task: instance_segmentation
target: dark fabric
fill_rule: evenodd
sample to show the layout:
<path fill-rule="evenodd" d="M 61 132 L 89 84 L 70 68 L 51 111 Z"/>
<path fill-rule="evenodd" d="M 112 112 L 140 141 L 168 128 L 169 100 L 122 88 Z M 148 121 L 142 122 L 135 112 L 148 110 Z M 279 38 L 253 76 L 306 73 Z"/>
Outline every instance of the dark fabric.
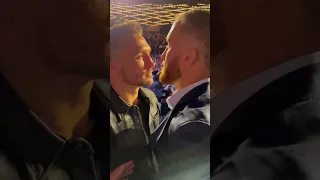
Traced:
<path fill-rule="evenodd" d="M 262 153 L 266 156 L 270 155 L 275 156 L 275 151 L 271 150 L 279 148 L 281 153 L 286 154 L 285 156 L 277 156 L 280 167 L 269 170 L 270 179 L 293 179 L 294 176 L 301 180 L 307 179 L 301 173 L 300 165 L 294 166 L 300 162 L 296 160 L 302 156 L 294 156 L 295 148 L 291 147 L 297 145 L 301 148 L 306 148 L 309 141 L 320 135 L 320 116 L 319 112 L 320 106 L 320 90 L 319 86 L 320 78 L 320 64 L 313 64 L 290 73 L 276 80 L 265 87 L 248 99 L 234 110 L 222 123 L 212 136 L 211 141 L 211 172 L 216 171 L 215 175 L 220 178 L 230 178 L 230 172 L 237 179 L 239 179 L 239 172 L 233 173 L 237 171 L 237 166 L 229 166 L 232 168 L 226 168 L 227 165 L 232 162 L 241 166 L 246 166 L 245 159 L 237 161 L 231 157 L 237 155 L 243 157 L 247 157 L 247 161 L 250 162 L 249 157 L 262 150 L 270 150 Z M 258 162 L 265 164 L 263 156 L 255 156 L 259 158 Z M 293 174 L 289 176 L 289 173 L 285 174 L 285 170 L 291 166 L 291 171 Z M 248 148 L 252 155 L 248 156 L 243 155 Z M 229 170 L 229 173 L 221 175 L 221 173 Z M 255 173 L 253 169 L 251 175 Z M 265 174 L 261 176 L 269 177 Z M 287 163 L 289 160 L 294 162 Z M 285 147 L 283 150 L 279 147 Z M 320 179 L 319 175 L 316 179 Z M 313 158 L 320 158 L 316 156 Z"/>
<path fill-rule="evenodd" d="M 95 151 L 94 155 L 97 171 L 100 175 L 102 180 L 106 180 L 110 179 L 109 173 L 115 168 L 110 166 L 110 145 L 115 144 L 115 140 L 114 135 L 110 128 L 108 131 L 108 127 L 110 127 L 110 102 L 108 99 L 109 94 L 105 94 L 107 87 L 102 87 L 98 80 L 93 88 L 96 93 L 91 93 L 91 106 L 90 111 L 91 117 L 94 121 L 94 125 L 93 128 L 86 138 L 90 143 Z"/>
<path fill-rule="evenodd" d="M 187 169 L 192 171 L 200 167 L 206 170 L 199 173 L 202 170 L 198 170 L 198 174 L 193 178 L 197 179 L 201 179 L 210 175 L 209 166 L 209 149 L 210 147 L 208 138 L 211 134 L 210 125 L 210 104 L 209 83 L 205 83 L 198 86 L 185 95 L 178 103 L 174 109 L 170 111 L 153 134 L 152 135 L 152 139 L 160 169 L 160 175 L 159 179 L 185 179 L 184 175 L 186 174 L 185 170 Z M 194 161 L 188 161 L 191 159 L 198 159 Z M 206 166 L 202 167 L 204 163 Z"/>
<path fill-rule="evenodd" d="M 144 120 L 149 119 L 149 106 L 147 102 L 145 101 L 140 101 L 137 106 L 138 106 L 140 115 L 142 117 L 140 118 L 142 121 L 141 120 L 143 127 L 144 128 L 147 135 L 148 136 L 150 136 L 151 133 L 150 132 L 149 122 L 148 121 L 144 121 Z M 142 96 L 140 92 L 139 96 L 139 100 L 140 99 L 144 98 L 140 96 Z"/>
<path fill-rule="evenodd" d="M 7 82 L 0 76 L 0 170 L 0 179 L 11 180 L 35 180 L 71 180 L 75 179 L 80 180 L 95 180 L 100 178 L 97 175 L 93 159 L 93 149 L 87 141 L 81 138 L 72 138 L 67 140 L 55 134 L 21 101 Z"/>
<path fill-rule="evenodd" d="M 120 165 L 128 161 L 133 160 L 136 165 L 134 172 L 129 178 L 133 180 L 138 179 L 150 179 L 157 174 L 158 169 L 155 157 L 149 144 L 149 137 L 150 135 L 158 125 L 159 121 L 159 108 L 157 99 L 153 92 L 145 88 L 140 88 L 139 97 L 140 102 L 138 106 L 130 106 L 123 101 L 111 87 L 110 93 L 110 97 L 112 105 L 116 111 L 110 111 L 110 121 L 115 140 L 116 143 L 110 147 L 111 159 L 111 167 L 115 168 Z"/>
<path fill-rule="evenodd" d="M 161 111 L 161 116 L 164 116 L 169 113 L 170 109 L 168 106 L 169 105 L 165 102 L 166 103 L 162 103 L 161 106 L 161 110 L 160 113 Z M 160 119 L 161 122 L 163 119 Z"/>

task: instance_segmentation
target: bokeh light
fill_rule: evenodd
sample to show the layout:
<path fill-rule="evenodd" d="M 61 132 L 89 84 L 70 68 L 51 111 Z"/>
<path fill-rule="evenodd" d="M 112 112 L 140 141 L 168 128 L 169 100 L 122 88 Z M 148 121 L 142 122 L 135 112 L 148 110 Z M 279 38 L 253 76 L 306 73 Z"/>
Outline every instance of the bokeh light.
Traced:
<path fill-rule="evenodd" d="M 110 11 L 110 21 L 111 27 L 120 23 L 128 21 L 132 21 L 137 22 L 143 25 L 154 26 L 158 26 L 171 24 L 174 20 L 176 15 L 185 11 L 192 9 L 205 9 L 210 10 L 210 4 L 199 4 L 195 5 L 181 4 L 142 4 L 134 5 L 125 3 L 111 2 Z"/>

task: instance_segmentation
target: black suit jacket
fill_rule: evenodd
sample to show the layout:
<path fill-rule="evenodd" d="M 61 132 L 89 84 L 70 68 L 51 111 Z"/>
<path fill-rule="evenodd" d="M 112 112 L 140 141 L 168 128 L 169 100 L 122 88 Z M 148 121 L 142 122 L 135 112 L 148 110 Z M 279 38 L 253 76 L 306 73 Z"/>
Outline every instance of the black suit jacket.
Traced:
<path fill-rule="evenodd" d="M 198 86 L 185 95 L 178 103 L 174 109 L 170 111 L 152 135 L 156 154 L 160 169 L 160 179 L 186 179 L 182 177 L 188 174 L 188 172 L 182 172 L 187 170 L 195 175 L 193 171 L 198 168 L 198 174 L 195 178 L 200 180 L 199 176 L 209 176 L 209 137 L 211 133 L 210 128 L 210 89 L 209 83 L 205 83 Z M 180 172 L 183 174 L 176 174 Z"/>
<path fill-rule="evenodd" d="M 320 107 L 320 64 L 314 64 L 309 66 L 299 69 L 284 76 L 271 83 L 252 96 L 234 110 L 222 123 L 211 137 L 211 172 L 215 171 L 215 175 L 228 169 L 236 167 L 232 157 L 228 163 L 224 163 L 224 159 L 228 159 L 237 151 L 241 151 L 247 148 L 260 150 L 263 149 L 270 149 L 306 143 L 311 139 L 320 135 L 320 117 L 319 113 Z M 278 163 L 283 164 L 277 167 L 271 167 L 272 171 L 277 172 L 272 176 L 276 179 L 281 179 L 297 177 L 302 177 L 298 165 L 295 164 L 293 160 L 288 163 L 288 156 L 280 156 Z M 262 157 L 259 157 L 259 161 L 264 161 Z M 277 152 L 277 156 L 282 153 Z M 270 167 L 274 163 L 269 163 Z M 234 169 L 233 173 L 237 172 Z M 254 168 L 251 172 L 254 173 Z M 293 173 L 300 173 L 295 175 Z M 268 162 L 263 163 L 268 164 Z"/>

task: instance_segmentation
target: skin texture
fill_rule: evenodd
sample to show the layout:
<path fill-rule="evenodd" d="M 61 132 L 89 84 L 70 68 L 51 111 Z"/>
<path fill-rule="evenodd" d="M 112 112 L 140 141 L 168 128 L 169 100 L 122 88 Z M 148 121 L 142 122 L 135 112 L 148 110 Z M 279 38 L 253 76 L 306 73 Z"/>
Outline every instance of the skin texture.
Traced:
<path fill-rule="evenodd" d="M 133 173 L 133 168 L 135 167 L 135 163 L 134 165 L 133 161 L 130 161 L 121 165 L 113 171 L 110 174 L 110 180 L 129 180 L 127 179 L 122 179 L 129 175 Z"/>

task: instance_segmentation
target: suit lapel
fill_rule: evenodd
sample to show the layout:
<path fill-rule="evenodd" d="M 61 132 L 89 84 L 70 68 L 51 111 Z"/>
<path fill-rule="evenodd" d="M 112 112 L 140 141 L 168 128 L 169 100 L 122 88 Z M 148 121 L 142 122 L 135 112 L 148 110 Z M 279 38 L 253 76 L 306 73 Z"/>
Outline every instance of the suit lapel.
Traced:
<path fill-rule="evenodd" d="M 160 124 L 159 126 L 155 131 L 156 136 L 156 140 L 157 142 L 160 138 L 164 130 L 168 123 L 168 121 L 169 121 L 173 111 L 175 110 L 173 109 L 171 109 L 168 113 L 164 119 Z"/>
<path fill-rule="evenodd" d="M 169 126 L 171 122 L 172 116 L 175 112 L 180 111 L 186 106 L 189 101 L 196 98 L 205 93 L 209 90 L 209 83 L 204 83 L 200 85 L 193 89 L 181 98 L 181 99 L 173 109 L 169 111 L 165 118 L 163 119 L 158 128 L 154 131 L 153 136 L 155 137 L 151 138 L 156 141 L 158 141 L 162 135 L 167 126 Z"/>

